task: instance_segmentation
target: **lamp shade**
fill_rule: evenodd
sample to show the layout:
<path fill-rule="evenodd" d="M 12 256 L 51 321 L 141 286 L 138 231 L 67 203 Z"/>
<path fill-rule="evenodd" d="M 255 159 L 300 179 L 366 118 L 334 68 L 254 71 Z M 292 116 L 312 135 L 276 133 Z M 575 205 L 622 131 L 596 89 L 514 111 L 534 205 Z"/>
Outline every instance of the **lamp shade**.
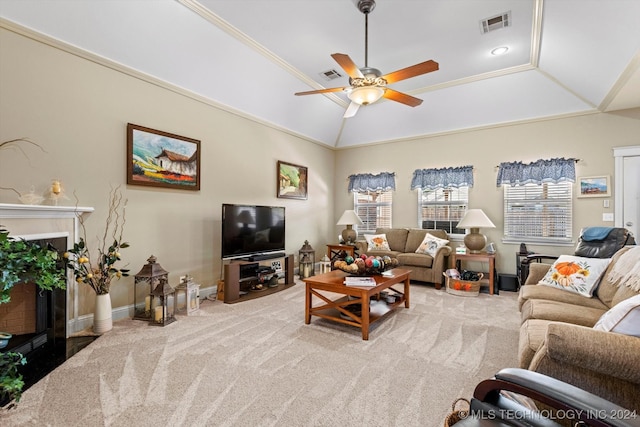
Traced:
<path fill-rule="evenodd" d="M 337 225 L 363 225 L 363 223 L 354 210 L 345 210 L 345 211 L 340 218 L 336 224 Z"/>
<path fill-rule="evenodd" d="M 457 224 L 457 228 L 465 229 L 478 228 L 495 228 L 495 226 L 492 222 L 481 209 L 469 209 L 466 213 L 462 220 Z"/>

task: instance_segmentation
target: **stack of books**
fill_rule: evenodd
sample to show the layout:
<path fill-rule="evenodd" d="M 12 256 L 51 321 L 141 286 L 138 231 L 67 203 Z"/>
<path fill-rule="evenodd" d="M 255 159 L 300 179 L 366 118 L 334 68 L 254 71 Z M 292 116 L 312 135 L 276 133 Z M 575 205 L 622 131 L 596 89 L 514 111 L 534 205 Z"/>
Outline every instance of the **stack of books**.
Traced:
<path fill-rule="evenodd" d="M 376 286 L 376 282 L 374 278 L 369 277 L 350 276 L 352 277 L 345 277 L 344 283 L 346 286 L 363 287 L 372 287 Z"/>

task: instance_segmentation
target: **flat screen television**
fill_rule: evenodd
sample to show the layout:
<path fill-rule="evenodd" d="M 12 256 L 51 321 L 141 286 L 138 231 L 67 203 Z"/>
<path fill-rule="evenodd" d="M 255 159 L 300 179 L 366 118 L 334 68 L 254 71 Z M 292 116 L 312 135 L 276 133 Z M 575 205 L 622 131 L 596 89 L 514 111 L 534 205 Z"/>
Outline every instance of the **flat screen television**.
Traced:
<path fill-rule="evenodd" d="M 285 207 L 230 204 L 222 204 L 222 243 L 221 247 L 223 259 L 237 258 L 270 253 L 271 252 L 281 252 L 285 250 Z"/>

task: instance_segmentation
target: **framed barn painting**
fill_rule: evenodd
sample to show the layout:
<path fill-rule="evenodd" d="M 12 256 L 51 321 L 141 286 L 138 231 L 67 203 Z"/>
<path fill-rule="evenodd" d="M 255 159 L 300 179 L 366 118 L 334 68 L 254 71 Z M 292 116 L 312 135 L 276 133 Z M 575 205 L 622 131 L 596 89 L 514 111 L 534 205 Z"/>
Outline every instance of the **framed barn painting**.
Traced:
<path fill-rule="evenodd" d="M 193 139 L 128 123 L 127 128 L 127 184 L 169 188 L 198 191 L 200 187 L 200 166 L 201 162 L 200 141 Z"/>
<path fill-rule="evenodd" d="M 592 197 L 610 197 L 611 193 L 609 178 L 609 176 L 604 176 L 578 177 L 579 189 L 579 193 L 577 197 L 581 198 Z"/>
<path fill-rule="evenodd" d="M 306 200 L 307 198 L 308 171 L 306 167 L 280 161 L 277 161 L 277 198 L 301 199 Z"/>

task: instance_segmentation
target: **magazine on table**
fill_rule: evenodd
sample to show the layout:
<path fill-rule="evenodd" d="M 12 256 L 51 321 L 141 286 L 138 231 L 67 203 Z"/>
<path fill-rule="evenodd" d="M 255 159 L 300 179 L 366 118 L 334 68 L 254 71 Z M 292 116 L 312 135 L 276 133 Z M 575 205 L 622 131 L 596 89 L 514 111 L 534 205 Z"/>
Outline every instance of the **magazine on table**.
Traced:
<path fill-rule="evenodd" d="M 376 280 L 372 277 L 361 277 L 358 276 L 354 277 L 346 277 L 344 282 L 346 286 L 365 287 L 372 287 L 376 286 Z"/>

